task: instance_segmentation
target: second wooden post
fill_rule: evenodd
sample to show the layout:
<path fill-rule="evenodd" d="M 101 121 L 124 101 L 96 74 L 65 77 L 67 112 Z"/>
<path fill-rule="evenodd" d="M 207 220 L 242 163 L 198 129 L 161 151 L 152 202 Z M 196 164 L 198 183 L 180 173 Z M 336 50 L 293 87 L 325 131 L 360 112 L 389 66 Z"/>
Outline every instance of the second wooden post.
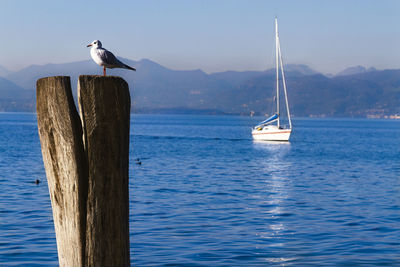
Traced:
<path fill-rule="evenodd" d="M 78 84 L 78 99 L 83 127 L 84 145 L 87 154 L 88 174 L 88 188 L 86 230 L 86 243 L 85 266 L 130 266 L 129 247 L 129 198 L 128 194 L 129 166 L 129 147 L 130 97 L 128 85 L 124 80 L 118 77 L 80 76 Z"/>

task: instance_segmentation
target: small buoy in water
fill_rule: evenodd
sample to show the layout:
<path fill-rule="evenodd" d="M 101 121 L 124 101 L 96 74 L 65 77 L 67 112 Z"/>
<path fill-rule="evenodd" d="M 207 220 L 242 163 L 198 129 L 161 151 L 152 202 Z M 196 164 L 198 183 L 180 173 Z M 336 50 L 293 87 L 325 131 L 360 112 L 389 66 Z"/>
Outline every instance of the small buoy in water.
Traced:
<path fill-rule="evenodd" d="M 135 161 L 140 162 L 140 159 L 139 158 L 135 158 Z"/>
<path fill-rule="evenodd" d="M 36 183 L 38 185 L 40 182 L 39 178 L 38 180 L 37 178 L 35 181 L 35 185 Z"/>
<path fill-rule="evenodd" d="M 143 164 L 142 163 L 141 161 L 136 161 L 135 163 L 139 165 Z"/>

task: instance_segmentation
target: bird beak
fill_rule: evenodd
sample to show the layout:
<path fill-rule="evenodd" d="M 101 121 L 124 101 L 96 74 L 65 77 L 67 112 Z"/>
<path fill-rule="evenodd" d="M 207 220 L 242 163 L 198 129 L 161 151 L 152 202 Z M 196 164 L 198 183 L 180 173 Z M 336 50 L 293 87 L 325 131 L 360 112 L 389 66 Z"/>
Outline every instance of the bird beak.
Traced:
<path fill-rule="evenodd" d="M 91 47 L 92 45 L 93 44 L 89 44 L 88 46 L 87 44 L 87 47 Z"/>

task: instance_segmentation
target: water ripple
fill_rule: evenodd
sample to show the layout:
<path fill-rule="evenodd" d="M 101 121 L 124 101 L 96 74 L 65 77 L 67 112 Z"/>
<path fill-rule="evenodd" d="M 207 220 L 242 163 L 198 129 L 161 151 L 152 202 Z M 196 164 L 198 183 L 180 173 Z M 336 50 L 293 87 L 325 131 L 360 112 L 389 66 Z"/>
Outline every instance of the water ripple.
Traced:
<path fill-rule="evenodd" d="M 296 128 L 291 143 L 253 143 L 249 136 L 249 128 L 255 121 L 250 118 L 233 117 L 141 116 L 133 116 L 130 153 L 131 159 L 140 158 L 142 165 L 130 164 L 130 223 L 132 264 L 136 266 L 311 266 L 336 265 L 350 266 L 365 265 L 400 265 L 400 167 L 400 150 L 397 144 L 400 133 L 399 122 L 358 120 L 294 120 Z M 51 209 L 34 114 L 11 115 L 2 113 L 0 117 L 0 184 L 2 188 L 0 195 L 0 266 L 58 266 L 58 261 Z M 39 185 L 34 184 L 35 179 L 42 181 Z"/>

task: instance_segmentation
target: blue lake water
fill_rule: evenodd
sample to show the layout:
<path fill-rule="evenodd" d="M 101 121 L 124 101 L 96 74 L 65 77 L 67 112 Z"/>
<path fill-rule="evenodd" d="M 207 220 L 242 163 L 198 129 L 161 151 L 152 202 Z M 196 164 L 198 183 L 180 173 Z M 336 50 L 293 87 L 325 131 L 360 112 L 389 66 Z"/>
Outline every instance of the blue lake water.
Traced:
<path fill-rule="evenodd" d="M 400 265 L 400 121 L 387 120 L 325 119 L 294 119 L 294 129 L 290 143 L 253 143 L 249 128 L 262 118 L 219 116 L 132 115 L 130 182 L 130 240 L 132 265 L 139 266 L 170 265 L 193 266 L 235 266 L 362 265 Z M 34 114 L 0 113 L 0 266 L 57 266 L 57 254 L 50 202 Z M 141 158 L 142 165 L 134 164 L 134 158 Z M 34 184 L 35 179 L 43 181 L 38 185 Z"/>

